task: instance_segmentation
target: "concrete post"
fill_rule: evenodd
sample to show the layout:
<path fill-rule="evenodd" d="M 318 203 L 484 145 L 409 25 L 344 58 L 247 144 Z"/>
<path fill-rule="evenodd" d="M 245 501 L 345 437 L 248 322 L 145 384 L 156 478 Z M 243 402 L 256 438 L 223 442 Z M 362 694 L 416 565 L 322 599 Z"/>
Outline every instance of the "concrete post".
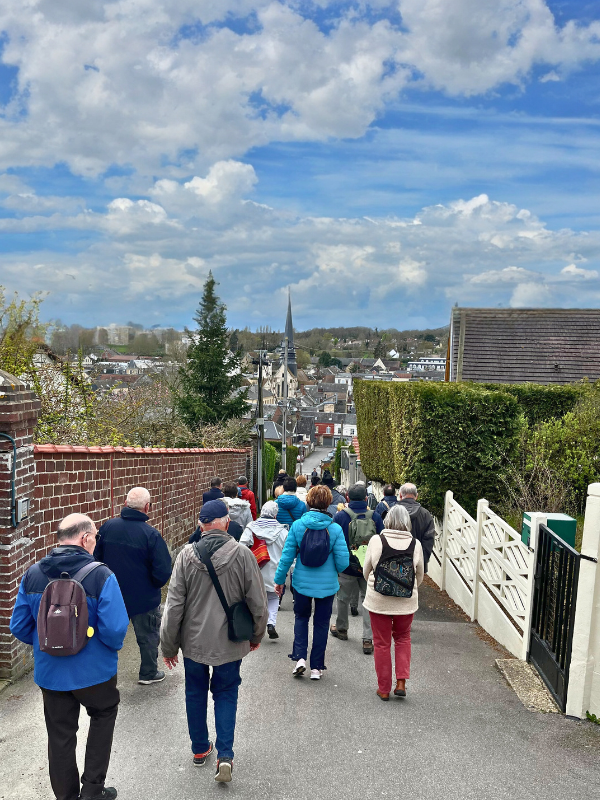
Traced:
<path fill-rule="evenodd" d="M 586 710 L 600 717 L 600 575 L 597 561 L 600 556 L 600 482 L 589 485 L 588 489 L 581 554 L 589 558 L 582 558 L 580 564 L 577 598 L 566 710 L 566 715 L 578 718 L 585 718 Z"/>
<path fill-rule="evenodd" d="M 24 572 L 35 560 L 35 546 L 33 540 L 36 529 L 36 516 L 33 500 L 34 496 L 35 470 L 33 450 L 33 433 L 38 417 L 40 404 L 35 395 L 20 380 L 0 370 L 0 433 L 5 435 L 0 437 L 0 679 L 15 678 L 27 669 L 31 659 L 30 648 L 14 640 L 9 630 L 9 622 L 20 581 Z M 17 502 L 30 500 L 28 517 L 19 523 Z M 15 469 L 13 469 L 15 447 L 16 451 Z"/>
<path fill-rule="evenodd" d="M 349 486 L 354 485 L 357 480 L 357 465 L 356 467 L 358 457 L 356 453 L 348 453 L 349 461 L 349 471 L 348 469 L 349 477 Z"/>

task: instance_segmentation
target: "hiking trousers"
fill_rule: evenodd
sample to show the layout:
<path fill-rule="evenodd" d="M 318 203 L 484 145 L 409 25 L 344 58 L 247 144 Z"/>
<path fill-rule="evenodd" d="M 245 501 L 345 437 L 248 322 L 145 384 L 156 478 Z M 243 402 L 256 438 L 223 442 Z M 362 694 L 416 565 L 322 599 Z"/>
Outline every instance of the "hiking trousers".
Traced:
<path fill-rule="evenodd" d="M 108 681 L 81 689 L 69 691 L 56 691 L 42 688 L 45 720 L 48 734 L 48 753 L 50 782 L 57 800 L 77 800 L 81 792 L 81 797 L 92 798 L 102 793 L 109 763 L 114 729 L 120 699 L 116 675 Z M 80 709 L 83 704 L 91 720 L 86 745 L 84 771 L 80 781 L 76 758 L 76 748 Z"/>
<path fill-rule="evenodd" d="M 357 577 L 341 573 L 338 577 L 340 588 L 337 595 L 337 611 L 336 626 L 337 630 L 348 631 L 349 623 L 349 609 L 354 596 L 358 593 L 359 601 L 358 606 L 362 614 L 363 622 L 363 631 L 362 636 L 363 640 L 372 640 L 372 633 L 371 622 L 369 613 L 362 605 L 364 600 L 367 586 L 365 579 L 361 577 Z"/>

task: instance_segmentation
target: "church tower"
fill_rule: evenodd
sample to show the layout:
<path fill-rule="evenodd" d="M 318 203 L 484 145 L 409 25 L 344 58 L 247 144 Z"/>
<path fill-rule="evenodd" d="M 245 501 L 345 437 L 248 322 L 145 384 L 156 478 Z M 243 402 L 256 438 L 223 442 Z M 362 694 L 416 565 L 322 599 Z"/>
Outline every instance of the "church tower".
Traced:
<path fill-rule="evenodd" d="M 288 309 L 284 336 L 288 338 L 288 367 L 290 372 L 297 378 L 297 368 L 296 353 L 294 341 L 294 334 L 292 318 L 291 301 L 291 294 L 288 292 Z M 281 353 L 280 364 L 284 364 L 285 340 L 283 340 L 281 346 Z"/>

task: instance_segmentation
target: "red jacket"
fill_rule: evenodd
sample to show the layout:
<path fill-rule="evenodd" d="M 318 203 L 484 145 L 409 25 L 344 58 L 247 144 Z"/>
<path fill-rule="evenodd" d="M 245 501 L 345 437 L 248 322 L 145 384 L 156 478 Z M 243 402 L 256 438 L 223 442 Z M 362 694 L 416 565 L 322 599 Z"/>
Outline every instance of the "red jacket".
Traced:
<path fill-rule="evenodd" d="M 250 503 L 250 507 L 253 521 L 257 519 L 257 512 L 255 496 L 253 492 L 246 486 L 241 488 L 241 497 Z"/>

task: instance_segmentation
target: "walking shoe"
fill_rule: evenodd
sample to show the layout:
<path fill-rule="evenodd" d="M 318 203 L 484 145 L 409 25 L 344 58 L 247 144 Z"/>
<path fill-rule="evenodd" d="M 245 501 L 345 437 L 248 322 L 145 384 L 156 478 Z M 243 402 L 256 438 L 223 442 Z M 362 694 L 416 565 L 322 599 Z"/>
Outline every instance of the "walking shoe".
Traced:
<path fill-rule="evenodd" d="M 218 758 L 216 773 L 214 778 L 216 782 L 230 782 L 232 779 L 233 759 L 226 757 Z"/>
<path fill-rule="evenodd" d="M 397 679 L 396 686 L 394 691 L 394 695 L 400 697 L 406 697 L 405 679 Z"/>
<path fill-rule="evenodd" d="M 351 606 L 350 611 L 351 609 L 351 615 L 354 617 L 358 616 L 359 612 L 358 613 L 358 608 L 355 606 Z"/>
<path fill-rule="evenodd" d="M 296 677 L 301 677 L 304 673 L 306 669 L 306 663 L 305 659 L 299 659 L 297 662 L 292 674 Z"/>
<path fill-rule="evenodd" d="M 279 638 L 279 635 L 276 630 L 274 625 L 272 624 L 268 624 L 267 627 L 267 632 L 270 639 L 275 639 Z"/>
<path fill-rule="evenodd" d="M 369 655 L 373 654 L 374 650 L 374 646 L 372 640 L 367 639 L 363 639 L 363 653 Z"/>
<path fill-rule="evenodd" d="M 112 787 L 103 787 L 101 794 L 96 794 L 92 796 L 89 796 L 81 794 L 79 800 L 115 800 L 118 794 L 116 788 Z"/>
<path fill-rule="evenodd" d="M 320 680 L 322 676 L 322 670 L 318 669 L 311 669 L 310 678 L 312 680 Z"/>
<path fill-rule="evenodd" d="M 376 693 L 381 700 L 385 701 L 389 701 L 389 693 L 384 693 L 377 689 Z"/>
<path fill-rule="evenodd" d="M 348 635 L 346 630 L 337 629 L 335 625 L 331 625 L 330 630 L 331 635 L 340 640 L 344 641 L 348 640 Z"/>
<path fill-rule="evenodd" d="M 165 673 L 162 671 L 158 671 L 153 678 L 147 679 L 139 679 L 137 684 L 148 685 L 160 682 L 165 679 Z"/>
<path fill-rule="evenodd" d="M 206 752 L 198 754 L 194 754 L 193 758 L 193 762 L 194 766 L 200 767 L 205 765 L 208 757 L 212 754 L 214 748 L 212 742 L 210 742 L 208 750 Z"/>

